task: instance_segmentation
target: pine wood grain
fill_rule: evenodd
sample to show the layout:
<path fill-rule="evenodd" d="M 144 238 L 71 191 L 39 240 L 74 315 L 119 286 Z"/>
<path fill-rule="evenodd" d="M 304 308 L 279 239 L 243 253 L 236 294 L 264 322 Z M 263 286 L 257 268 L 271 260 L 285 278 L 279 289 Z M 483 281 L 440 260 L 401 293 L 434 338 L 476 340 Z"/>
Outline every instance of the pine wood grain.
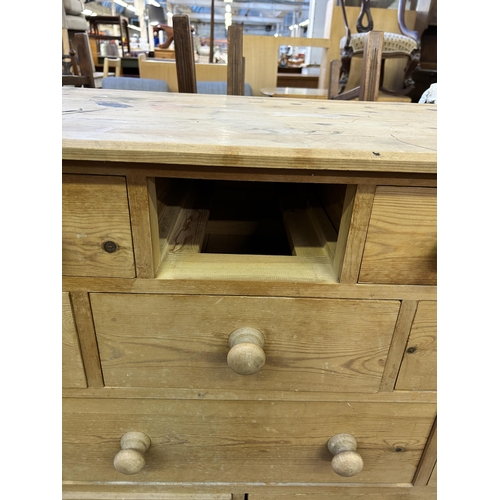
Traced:
<path fill-rule="evenodd" d="M 276 402 L 171 401 L 149 400 L 63 399 L 63 481 L 122 481 L 124 477 L 113 468 L 113 458 L 119 449 L 120 438 L 123 433 L 132 430 L 144 432 L 151 438 L 151 447 L 147 450 L 145 467 L 133 481 L 205 482 L 265 483 L 306 483 L 333 484 L 352 483 L 352 478 L 338 477 L 330 468 L 331 455 L 326 446 L 328 439 L 336 433 L 347 432 L 355 436 L 365 465 L 363 471 L 355 477 L 358 484 L 408 483 L 413 477 L 435 416 L 435 405 L 354 403 Z"/>
<path fill-rule="evenodd" d="M 396 386 L 396 390 L 419 390 L 423 391 L 427 390 L 434 391 L 437 389 L 437 302 L 433 301 L 421 301 L 419 303 L 406 346 L 406 348 L 397 380 Z"/>
<path fill-rule="evenodd" d="M 375 187 L 370 185 L 351 185 L 347 186 L 340 224 L 337 251 L 333 263 L 334 269 L 343 284 L 356 283 L 358 278 L 366 235 L 366 231 L 369 223 L 374 197 Z"/>
<path fill-rule="evenodd" d="M 155 206 L 156 194 L 154 186 L 147 177 L 138 175 L 129 175 L 127 178 L 127 187 L 130 211 L 130 223 L 133 237 L 135 264 L 137 277 L 142 278 L 153 278 L 155 275 L 155 271 L 159 263 L 159 241 L 156 237 L 153 241 L 153 234 L 156 236 L 158 225 Z"/>
<path fill-rule="evenodd" d="M 200 295 L 218 294 L 223 295 L 268 296 L 322 298 L 377 299 L 404 300 L 436 300 L 438 289 L 434 286 L 392 285 L 340 285 L 332 286 L 330 279 L 326 283 L 287 281 L 257 281 L 237 279 L 224 281 L 219 278 L 209 279 L 163 279 L 149 280 L 145 279 L 87 278 L 63 277 L 62 283 L 64 291 L 114 292 L 119 293 L 131 292 L 136 293 L 170 293 Z"/>
<path fill-rule="evenodd" d="M 414 486 L 424 486 L 428 484 L 436 464 L 437 460 L 437 418 L 434 422 L 427 441 L 413 481 Z"/>
<path fill-rule="evenodd" d="M 71 292 L 70 299 L 72 304 L 75 323 L 77 328 L 83 362 L 89 388 L 90 387 L 104 387 L 99 356 L 99 352 L 96 339 L 91 307 L 88 293 L 84 292 Z"/>
<path fill-rule="evenodd" d="M 267 500 L 267 497 L 283 500 L 288 496 L 293 499 L 311 498 L 317 500 L 346 497 L 350 500 L 367 499 L 383 500 L 387 498 L 391 500 L 420 500 L 418 499 L 429 500 L 436 498 L 436 487 L 415 487 L 409 483 L 381 484 L 376 485 L 360 484 L 333 484 L 329 485 L 307 484 L 300 484 L 278 485 L 258 483 L 254 484 L 233 482 L 229 483 L 199 483 L 193 482 L 180 485 L 166 482 L 162 483 L 148 484 L 143 483 L 126 485 L 109 483 L 95 484 L 90 482 L 76 481 L 63 481 L 63 493 L 81 494 L 82 492 L 96 494 L 123 494 L 125 500 L 129 500 L 127 495 L 137 494 L 142 495 L 153 495 L 151 499 L 156 500 L 154 495 L 165 494 L 165 489 L 173 493 L 179 492 L 181 494 L 188 492 L 192 494 L 219 494 L 237 489 L 247 491 L 251 499 L 253 494 L 257 498 L 263 498 Z M 138 500 L 144 500 L 139 495 Z M 97 495 L 96 499 L 102 500 Z"/>
<path fill-rule="evenodd" d="M 159 178 L 219 180 L 281 182 L 319 184 L 362 184 L 379 185 L 436 187 L 437 181 L 435 174 L 400 173 L 396 172 L 392 173 L 348 172 L 333 170 L 328 171 L 314 169 L 302 170 L 290 170 L 285 163 L 282 169 L 268 168 L 264 169 L 250 166 L 240 167 L 230 166 L 220 167 L 207 165 L 201 166 L 168 164 L 160 165 L 140 163 L 108 162 L 73 160 L 64 160 L 63 165 L 64 173 L 81 174 L 90 174 L 95 173 L 97 168 L 100 173 L 108 175 L 119 175 L 138 174 Z"/>
<path fill-rule="evenodd" d="M 92 175 L 76 175 L 64 174 L 62 185 L 62 265 L 63 275 L 82 276 L 135 277 L 135 272 L 126 185 L 123 177 Z M 108 253 L 102 248 L 105 241 L 112 241 L 118 247 L 114 253 Z"/>
<path fill-rule="evenodd" d="M 185 252 L 187 253 L 170 253 L 162 263 L 156 277 L 162 280 L 203 280 L 207 282 L 213 280 L 220 280 L 227 281 L 232 280 L 257 282 L 262 281 L 267 282 L 320 283 L 336 284 L 337 280 L 329 258 L 325 256 L 310 257 L 296 256 L 227 254 L 198 254 Z"/>
<path fill-rule="evenodd" d="M 212 389 L 207 391 L 202 388 L 152 388 L 114 387 L 94 388 L 90 387 L 86 389 L 77 389 L 71 388 L 63 389 L 63 398 L 88 398 L 147 399 L 178 400 L 220 400 L 233 401 L 237 400 L 254 401 L 326 401 L 361 402 L 388 403 L 435 404 L 437 400 L 437 394 L 433 392 L 401 391 L 371 393 L 343 392 L 307 391 L 297 391 L 289 392 L 270 390 L 263 392 L 257 392 L 245 389 Z"/>
<path fill-rule="evenodd" d="M 292 299 L 236 297 L 193 297 L 146 295 L 92 294 L 91 299 L 105 382 L 107 386 L 136 387 L 197 387 L 233 389 L 252 389 L 259 392 L 267 390 L 340 391 L 376 392 L 379 386 L 400 303 L 392 301 L 326 301 L 314 299 Z M 265 335 L 266 364 L 259 373 L 246 377 L 234 373 L 227 367 L 228 339 L 232 331 L 244 326 L 255 328 Z"/>
<path fill-rule="evenodd" d="M 81 356 L 80 347 L 72 310 L 69 293 L 63 291 L 62 296 L 62 386 L 68 388 L 72 387 L 87 388 L 87 383 L 85 373 Z"/>
<path fill-rule="evenodd" d="M 346 102 L 288 99 L 277 100 L 261 97 L 158 93 L 107 90 L 105 99 L 100 89 L 62 89 L 62 159 L 67 160 L 88 160 L 90 151 L 94 161 L 123 161 L 131 163 L 174 164 L 267 168 L 285 168 L 289 170 L 326 170 L 436 174 L 436 105 L 415 105 L 402 103 Z"/>
<path fill-rule="evenodd" d="M 359 283 L 418 284 L 436 285 L 437 280 L 437 200 L 436 189 L 431 188 L 397 187 L 377 187 L 360 270 Z"/>
<path fill-rule="evenodd" d="M 343 500 L 433 500 L 437 499 L 437 492 L 435 488 L 421 487 L 370 487 L 355 485 L 357 486 L 332 488 L 327 492 L 321 493 L 306 491 L 295 493 L 293 490 L 273 493 L 258 492 L 250 493 L 247 500 L 302 500 L 306 499 L 317 500 L 331 500 L 336 497 Z"/>
<path fill-rule="evenodd" d="M 403 357 L 405 349 L 417 308 L 417 301 L 402 300 L 401 305 L 392 341 L 380 387 L 380 391 L 392 391 L 394 388 Z"/>
<path fill-rule="evenodd" d="M 234 496 L 229 493 L 222 494 L 212 493 L 202 493 L 198 494 L 194 493 L 151 492 L 124 492 L 114 493 L 112 492 L 62 491 L 62 500 L 235 500 Z"/>

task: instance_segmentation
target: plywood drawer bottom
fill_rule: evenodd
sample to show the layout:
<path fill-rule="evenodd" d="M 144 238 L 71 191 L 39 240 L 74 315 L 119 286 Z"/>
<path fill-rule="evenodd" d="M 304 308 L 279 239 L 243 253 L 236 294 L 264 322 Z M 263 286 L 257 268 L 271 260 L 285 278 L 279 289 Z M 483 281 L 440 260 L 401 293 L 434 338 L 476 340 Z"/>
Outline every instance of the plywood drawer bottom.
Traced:
<path fill-rule="evenodd" d="M 65 481 L 113 482 L 117 481 L 181 483 L 226 483 L 229 489 L 232 483 L 253 485 L 265 482 L 302 484 L 375 483 L 411 483 L 436 414 L 436 405 L 423 403 L 321 402 L 179 400 L 64 398 L 63 403 L 63 476 Z M 335 474 L 330 465 L 332 456 L 327 447 L 328 438 L 339 433 L 350 433 L 358 440 L 358 451 L 364 462 L 364 469 L 354 477 L 342 477 Z M 141 431 L 149 436 L 152 444 L 145 454 L 146 464 L 139 473 L 129 476 L 120 473 L 113 468 L 114 457 L 120 450 L 120 436 L 131 431 Z"/>

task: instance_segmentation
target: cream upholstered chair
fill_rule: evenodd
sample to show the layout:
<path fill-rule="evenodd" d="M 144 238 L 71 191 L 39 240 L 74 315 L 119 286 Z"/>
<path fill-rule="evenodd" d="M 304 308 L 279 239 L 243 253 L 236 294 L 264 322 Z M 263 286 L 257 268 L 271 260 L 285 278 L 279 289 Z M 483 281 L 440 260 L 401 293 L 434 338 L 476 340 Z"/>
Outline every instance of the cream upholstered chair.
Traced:
<path fill-rule="evenodd" d="M 415 87 L 411 76 L 420 61 L 420 37 L 418 32 L 410 30 L 406 27 L 404 16 L 407 0 L 399 0 L 397 16 L 400 33 L 390 33 L 384 32 L 383 39 L 381 76 L 380 75 L 381 89 L 388 94 L 405 95 Z M 341 57 L 342 63 L 339 82 L 339 96 L 344 90 L 348 81 L 352 57 L 363 55 L 368 33 L 374 29 L 374 25 L 370 10 L 371 0 L 361 0 L 361 9 L 356 24 L 357 33 L 352 35 L 348 22 L 345 7 L 345 0 L 340 0 L 341 4 L 346 34 L 340 41 Z M 389 89 L 382 87 L 385 58 L 404 57 L 408 58 L 408 62 L 404 70 L 402 90 Z M 344 98 L 349 98 L 346 91 Z M 354 91 L 352 97 L 356 96 Z"/>

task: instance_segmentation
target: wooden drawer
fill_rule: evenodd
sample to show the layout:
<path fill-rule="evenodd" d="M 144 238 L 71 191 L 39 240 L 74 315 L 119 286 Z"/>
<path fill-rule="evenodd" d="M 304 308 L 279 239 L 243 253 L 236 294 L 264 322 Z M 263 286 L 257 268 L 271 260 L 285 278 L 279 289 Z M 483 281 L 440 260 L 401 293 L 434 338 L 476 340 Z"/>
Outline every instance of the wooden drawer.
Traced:
<path fill-rule="evenodd" d="M 63 403 L 63 480 L 100 482 L 116 481 L 183 483 L 226 483 L 230 492 L 232 483 L 262 483 L 266 482 L 303 484 L 374 483 L 411 483 L 434 420 L 436 404 L 347 401 L 316 402 L 306 401 L 255 401 L 64 398 Z M 340 433 L 350 433 L 357 439 L 357 451 L 363 459 L 363 469 L 353 477 L 341 477 L 331 467 L 332 455 L 326 446 L 330 437 Z M 148 436 L 151 443 L 144 455 L 145 467 L 133 475 L 125 475 L 114 469 L 114 457 L 120 450 L 120 439 L 126 432 L 142 432 Z"/>
<path fill-rule="evenodd" d="M 435 285 L 437 280 L 437 239 L 436 206 L 437 194 L 434 188 L 380 186 L 376 191 L 363 254 L 359 278 L 359 283 Z"/>
<path fill-rule="evenodd" d="M 418 305 L 410 333 L 405 354 L 403 360 L 399 373 L 396 385 L 396 390 L 410 390 L 435 391 L 437 388 L 437 303 L 434 301 L 421 301 Z"/>
<path fill-rule="evenodd" d="M 69 293 L 63 291 L 62 296 L 62 386 L 66 388 L 83 388 L 87 387 L 87 383 L 81 355 L 79 341 L 77 333 L 70 300 Z"/>
<path fill-rule="evenodd" d="M 128 278 L 135 277 L 135 272 L 126 183 L 124 177 L 64 174 L 62 185 L 62 239 L 63 275 L 76 276 L 119 277 Z"/>
<path fill-rule="evenodd" d="M 400 305 L 400 301 L 356 300 L 206 296 L 178 296 L 155 294 L 90 294 L 105 385 L 117 387 L 155 387 L 271 391 L 281 390 L 292 391 L 378 392 Z M 233 331 L 243 327 L 251 327 L 262 333 L 265 338 L 265 364 L 258 373 L 245 376 L 234 372 L 228 366 L 228 338 Z"/>

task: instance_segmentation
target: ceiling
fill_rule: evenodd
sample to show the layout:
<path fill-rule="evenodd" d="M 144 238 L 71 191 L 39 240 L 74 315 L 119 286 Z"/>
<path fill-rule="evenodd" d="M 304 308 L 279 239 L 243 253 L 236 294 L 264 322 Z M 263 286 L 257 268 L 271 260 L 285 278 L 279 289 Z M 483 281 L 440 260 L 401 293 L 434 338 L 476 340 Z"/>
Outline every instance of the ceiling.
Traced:
<path fill-rule="evenodd" d="M 225 29 L 224 25 L 226 6 L 230 5 L 233 24 L 243 24 L 245 34 L 290 35 L 289 26 L 300 23 L 308 18 L 309 10 L 309 0 L 234 0 L 229 4 L 221 0 L 214 0 L 214 26 L 216 32 Z M 175 0 L 171 1 L 161 0 L 145 0 L 145 3 L 151 3 L 150 12 L 151 17 L 158 8 L 153 4 L 159 4 L 165 13 L 170 11 L 174 14 L 188 14 L 192 23 L 201 31 L 210 25 L 212 0 Z M 111 1 L 99 0 L 85 0 L 85 7 L 100 15 L 111 15 L 113 5 Z M 125 15 L 130 18 L 132 24 L 138 24 L 138 16 L 124 6 L 115 3 L 115 15 Z M 120 0 L 120 3 L 126 3 L 133 7 L 135 0 Z"/>

